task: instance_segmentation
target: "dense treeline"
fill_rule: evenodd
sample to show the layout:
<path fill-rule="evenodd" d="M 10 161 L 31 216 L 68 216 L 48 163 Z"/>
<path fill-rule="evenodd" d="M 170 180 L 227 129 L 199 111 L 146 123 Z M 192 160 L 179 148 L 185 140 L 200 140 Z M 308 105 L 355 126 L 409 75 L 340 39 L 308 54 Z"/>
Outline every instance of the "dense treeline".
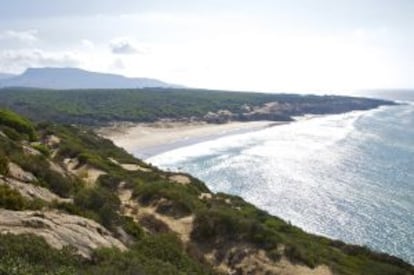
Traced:
<path fill-rule="evenodd" d="M 275 116 L 267 117 L 260 114 L 251 117 L 250 120 L 259 120 L 269 118 L 273 120 L 287 120 L 294 116 L 310 113 L 318 114 L 333 113 L 339 113 L 348 111 L 369 109 L 389 102 L 379 100 L 337 96 L 326 96 L 279 94 L 249 93 L 182 89 L 146 89 L 124 90 L 54 90 L 20 89 L 0 89 L 0 107 L 5 107 L 16 111 L 38 121 L 51 121 L 63 123 L 86 124 L 93 125 L 106 123 L 112 121 L 150 122 L 163 118 L 177 119 L 194 117 L 201 118 L 209 112 L 216 112 L 220 110 L 227 110 L 235 114 L 235 120 L 247 120 L 241 114 L 246 111 L 244 106 L 262 106 L 266 103 L 275 101 L 290 106 Z"/>

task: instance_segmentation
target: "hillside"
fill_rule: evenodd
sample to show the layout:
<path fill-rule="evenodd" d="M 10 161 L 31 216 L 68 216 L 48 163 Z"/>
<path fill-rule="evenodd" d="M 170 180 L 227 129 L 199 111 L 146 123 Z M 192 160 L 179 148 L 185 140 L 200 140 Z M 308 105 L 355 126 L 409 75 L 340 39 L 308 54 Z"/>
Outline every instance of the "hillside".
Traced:
<path fill-rule="evenodd" d="M 128 78 L 120 75 L 92 72 L 75 68 L 30 68 L 20 75 L 5 78 L 4 80 L 0 80 L 0 87 L 26 87 L 37 88 L 60 89 L 103 89 L 126 88 L 162 87 L 167 88 L 176 86 L 155 79 L 145 78 Z"/>
<path fill-rule="evenodd" d="M 384 105 L 395 104 L 390 101 L 342 96 L 326 96 L 283 94 L 250 93 L 181 89 L 154 89 L 74 90 L 55 91 L 51 90 L 16 89 L 0 89 L 0 107 L 5 107 L 16 111 L 38 121 L 50 121 L 62 123 L 96 125 L 106 124 L 116 121 L 151 122 L 163 119 L 182 120 L 200 120 L 215 123 L 224 123 L 228 121 L 254 121 L 258 120 L 287 121 L 293 120 L 293 116 L 300 116 L 306 114 L 333 114 L 356 110 L 365 110 Z"/>
<path fill-rule="evenodd" d="M 12 74 L 0 73 L 0 80 L 8 79 L 16 76 Z"/>
<path fill-rule="evenodd" d="M 309 234 L 294 226 L 247 203 L 241 198 L 224 194 L 212 194 L 203 183 L 189 175 L 162 171 L 133 157 L 107 140 L 103 139 L 84 129 L 56 124 L 35 124 L 7 110 L 0 110 L 0 233 L 0 274 L 114 274 L 345 274 L 413 274 L 414 268 L 400 259 L 361 247 Z"/>

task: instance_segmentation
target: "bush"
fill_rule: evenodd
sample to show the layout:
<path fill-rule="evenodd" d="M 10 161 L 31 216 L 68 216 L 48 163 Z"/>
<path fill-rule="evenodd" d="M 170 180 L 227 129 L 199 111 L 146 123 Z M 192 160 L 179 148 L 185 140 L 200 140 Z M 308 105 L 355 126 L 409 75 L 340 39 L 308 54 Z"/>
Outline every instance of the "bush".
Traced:
<path fill-rule="evenodd" d="M 142 204 L 147 205 L 153 201 L 162 198 L 164 198 L 174 203 L 170 212 L 174 217 L 175 214 L 182 215 L 187 215 L 197 209 L 202 207 L 201 201 L 196 197 L 199 195 L 199 191 L 191 185 L 187 185 L 185 186 L 177 184 L 172 184 L 167 181 L 162 180 L 160 181 L 153 182 L 150 184 L 146 184 L 136 185 L 134 188 L 134 197 L 137 197 Z M 163 212 L 162 206 L 158 211 Z"/>
<path fill-rule="evenodd" d="M 8 159 L 4 154 L 4 153 L 0 151 L 0 174 L 5 175 L 7 175 L 9 170 L 8 163 L 9 165 L 9 161 Z"/>
<path fill-rule="evenodd" d="M 59 173 L 50 169 L 50 165 L 44 156 L 30 156 L 16 155 L 13 160 L 18 164 L 25 170 L 33 173 L 40 182 L 40 184 L 46 187 L 55 193 L 63 197 L 69 197 L 69 196 L 75 188 L 78 183 L 67 178 L 66 178 Z"/>
<path fill-rule="evenodd" d="M 21 194 L 19 192 L 12 189 L 9 186 L 5 185 L 0 185 L 0 207 L 13 210 L 21 210 L 25 208 L 25 201 Z"/>
<path fill-rule="evenodd" d="M 88 274 L 120 274 L 124 275 L 128 274 L 132 275 L 141 274 L 212 274 L 208 267 L 204 267 L 188 256 L 183 249 L 181 244 L 175 235 L 168 234 L 161 234 L 163 235 L 151 236 L 144 238 L 136 243 L 129 251 L 122 253 L 117 250 L 105 248 L 95 251 L 93 258 L 94 266 L 90 268 Z"/>
<path fill-rule="evenodd" d="M 164 222 L 149 214 L 146 214 L 141 217 L 140 218 L 139 223 L 149 231 L 150 233 L 155 234 L 166 233 L 171 232 L 171 231 L 168 225 Z"/>
<path fill-rule="evenodd" d="M 143 238 L 144 234 L 142 227 L 135 222 L 134 221 L 131 217 L 128 217 L 124 216 L 123 219 L 123 228 L 125 231 L 127 233 L 132 236 L 136 239 L 138 240 Z"/>
<path fill-rule="evenodd" d="M 50 151 L 48 147 L 43 144 L 34 144 L 36 145 L 32 145 L 32 147 L 40 152 L 45 156 L 47 157 L 50 156 Z"/>
<path fill-rule="evenodd" d="M 14 235 L 9 234 L 5 235 L 0 235 L 0 274 L 75 274 L 75 269 L 81 267 L 82 261 L 79 257 L 75 255 L 73 250 L 66 248 L 59 250 L 51 248 L 42 238 L 31 235 Z"/>
<path fill-rule="evenodd" d="M 224 239 L 231 240 L 239 239 L 239 234 L 240 230 L 239 225 L 240 221 L 235 217 L 229 213 L 211 210 L 198 212 L 194 221 L 194 228 L 191 234 L 192 239 L 199 241 L 208 241 L 212 239 L 220 238 Z"/>
<path fill-rule="evenodd" d="M 6 136 L 12 140 L 16 141 L 20 141 L 23 140 L 28 139 L 28 136 L 24 134 L 22 134 L 18 132 L 14 129 L 6 126 L 2 126 L 0 129 L 6 134 Z"/>
<path fill-rule="evenodd" d="M 257 220 L 254 215 L 247 215 L 241 211 L 234 210 L 228 207 L 214 207 L 207 210 L 198 211 L 194 221 L 194 228 L 191 234 L 192 239 L 199 242 L 206 242 L 217 241 L 215 242 L 238 241 L 249 242 L 263 249 L 268 250 L 276 248 L 278 243 L 280 243 L 282 239 L 276 231 L 269 228 L 265 225 Z"/>
<path fill-rule="evenodd" d="M 75 195 L 74 202 L 78 207 L 95 212 L 99 218 L 99 222 L 107 228 L 112 229 L 113 225 L 119 224 L 120 220 L 118 213 L 120 202 L 119 198 L 114 193 L 107 190 L 101 187 L 89 189 L 82 189 Z"/>
<path fill-rule="evenodd" d="M 112 191 L 116 191 L 118 188 L 118 187 L 122 180 L 122 178 L 108 174 L 104 174 L 104 175 L 99 176 L 98 181 L 101 186 L 108 189 Z"/>
<path fill-rule="evenodd" d="M 14 129 L 18 132 L 21 132 L 27 134 L 30 140 L 32 141 L 36 140 L 36 135 L 35 130 L 31 122 L 25 118 L 20 116 L 15 113 L 8 110 L 2 109 L 0 109 L 0 124 L 5 125 Z"/>
<path fill-rule="evenodd" d="M 206 273 L 205 269 L 198 263 L 197 263 L 186 254 L 184 250 L 181 242 L 176 235 L 172 234 L 161 234 L 159 235 L 151 236 L 144 238 L 133 246 L 132 249 L 136 253 L 142 254 L 149 258 L 157 259 L 169 264 L 177 268 L 181 272 L 185 274 L 202 274 Z"/>
<path fill-rule="evenodd" d="M 285 255 L 290 261 L 294 263 L 298 262 L 299 263 L 303 263 L 308 266 L 312 268 L 314 268 L 318 262 L 315 258 L 315 256 L 310 254 L 311 253 L 310 249 L 306 249 L 293 245 L 288 245 L 285 249 Z"/>

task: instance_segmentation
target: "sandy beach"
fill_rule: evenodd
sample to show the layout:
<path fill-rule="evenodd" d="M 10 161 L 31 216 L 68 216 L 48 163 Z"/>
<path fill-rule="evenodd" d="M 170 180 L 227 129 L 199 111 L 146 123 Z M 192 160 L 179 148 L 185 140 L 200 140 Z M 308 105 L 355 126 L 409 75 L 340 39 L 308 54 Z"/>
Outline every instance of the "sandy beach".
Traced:
<path fill-rule="evenodd" d="M 167 122 L 145 123 L 131 124 L 133 123 L 119 123 L 97 130 L 98 134 L 113 141 L 117 146 L 121 147 L 139 157 L 145 158 L 167 151 L 184 146 L 233 134 L 237 134 L 261 129 L 285 123 L 287 122 L 261 121 L 255 121 L 253 122 L 231 122 L 224 124 L 210 124 L 202 122 L 196 122 L 192 123 L 184 122 Z"/>

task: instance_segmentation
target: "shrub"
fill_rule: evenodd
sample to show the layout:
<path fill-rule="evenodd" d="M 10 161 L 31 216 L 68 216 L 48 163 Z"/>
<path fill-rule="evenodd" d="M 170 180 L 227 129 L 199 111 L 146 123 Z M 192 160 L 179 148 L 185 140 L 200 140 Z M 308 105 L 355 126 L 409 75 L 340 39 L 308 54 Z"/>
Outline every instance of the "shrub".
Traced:
<path fill-rule="evenodd" d="M 188 206 L 188 205 L 184 203 L 179 201 L 163 200 L 158 205 L 155 212 L 165 215 L 173 217 L 177 219 L 177 218 L 181 218 L 191 214 L 191 210 Z"/>
<path fill-rule="evenodd" d="M 36 145 L 32 145 L 32 147 L 40 152 L 45 156 L 48 157 L 50 155 L 50 151 L 48 147 L 43 144 L 34 144 Z"/>
<path fill-rule="evenodd" d="M 204 268 L 197 263 L 186 254 L 183 247 L 181 242 L 175 234 L 167 233 L 169 234 L 161 234 L 147 237 L 136 243 L 131 249 L 136 253 L 142 254 L 149 258 L 157 259 L 169 264 L 175 267 L 183 273 L 186 274 L 202 274 L 206 273 Z"/>
<path fill-rule="evenodd" d="M 30 235 L 14 235 L 8 234 L 6 235 L 0 235 L 0 274 L 75 274 L 75 269 L 81 267 L 82 261 L 79 256 L 76 255 L 72 249 L 66 248 L 59 250 L 53 249 L 45 242 L 43 238 Z"/>
<path fill-rule="evenodd" d="M 7 175 L 9 170 L 8 164 L 9 164 L 8 158 L 0 151 L 0 174 L 5 175 Z"/>
<path fill-rule="evenodd" d="M 68 197 L 75 188 L 78 183 L 63 176 L 57 172 L 50 169 L 50 165 L 44 156 L 28 156 L 16 155 L 13 160 L 18 164 L 25 170 L 33 173 L 40 182 L 40 184 L 48 188 L 55 193 L 63 197 Z"/>
<path fill-rule="evenodd" d="M 165 233 L 171 232 L 171 231 L 168 225 L 164 222 L 149 214 L 148 214 L 141 216 L 139 221 L 141 225 L 145 227 L 148 231 L 154 234 Z"/>
<path fill-rule="evenodd" d="M 114 225 L 118 224 L 120 222 L 120 218 L 118 214 L 120 203 L 119 198 L 114 193 L 107 190 L 101 187 L 89 189 L 82 189 L 75 195 L 74 202 L 78 207 L 95 212 L 99 218 L 99 222 L 106 227 L 110 229 Z"/>
<path fill-rule="evenodd" d="M 128 217 L 124 216 L 123 219 L 123 228 L 125 231 L 127 233 L 132 236 L 136 239 L 138 240 L 142 238 L 144 236 L 144 232 L 141 226 L 136 223 L 131 217 Z"/>
<path fill-rule="evenodd" d="M 1 129 L 7 137 L 11 139 L 12 140 L 16 141 L 20 141 L 26 139 L 28 139 L 27 135 L 23 134 L 22 134 L 18 132 L 14 129 L 6 126 L 2 126 Z"/>
<path fill-rule="evenodd" d="M 164 198 L 169 200 L 174 203 L 173 208 L 172 215 L 179 214 L 186 215 L 192 212 L 197 209 L 203 207 L 200 201 L 197 197 L 199 194 L 198 190 L 197 190 L 190 185 L 185 186 L 177 184 L 171 184 L 170 182 L 161 180 L 161 181 L 152 182 L 151 184 L 146 184 L 136 185 L 134 188 L 134 197 L 138 197 L 139 201 L 143 204 L 146 205 L 150 204 L 153 200 Z M 158 209 L 162 212 L 163 212 L 163 209 Z"/>
<path fill-rule="evenodd" d="M 31 122 L 25 118 L 20 116 L 15 113 L 8 110 L 2 109 L 0 109 L 0 124 L 5 125 L 14 129 L 18 132 L 21 132 L 27 134 L 30 140 L 32 141 L 36 140 L 36 135 L 35 130 Z"/>
<path fill-rule="evenodd" d="M 122 180 L 122 178 L 112 175 L 108 174 L 104 174 L 104 175 L 99 176 L 98 181 L 101 186 L 110 190 L 113 191 L 117 190 L 118 187 Z"/>
<path fill-rule="evenodd" d="M 228 213 L 212 210 L 208 210 L 197 213 L 196 217 L 194 221 L 194 228 L 190 236 L 195 240 L 202 241 L 208 241 L 212 239 L 220 238 L 232 240 L 239 238 L 239 225 L 240 221 L 235 217 Z"/>
<path fill-rule="evenodd" d="M 299 247 L 295 245 L 288 245 L 285 249 L 285 255 L 290 261 L 294 263 L 296 262 L 303 263 L 308 266 L 312 268 L 316 267 L 317 261 L 314 255 L 310 254 L 311 253 L 310 249 L 306 249 Z"/>
<path fill-rule="evenodd" d="M 12 189 L 9 186 L 5 185 L 0 185 L 0 207 L 13 210 L 20 210 L 24 209 L 25 205 L 25 201 L 24 199 L 19 192 Z"/>

